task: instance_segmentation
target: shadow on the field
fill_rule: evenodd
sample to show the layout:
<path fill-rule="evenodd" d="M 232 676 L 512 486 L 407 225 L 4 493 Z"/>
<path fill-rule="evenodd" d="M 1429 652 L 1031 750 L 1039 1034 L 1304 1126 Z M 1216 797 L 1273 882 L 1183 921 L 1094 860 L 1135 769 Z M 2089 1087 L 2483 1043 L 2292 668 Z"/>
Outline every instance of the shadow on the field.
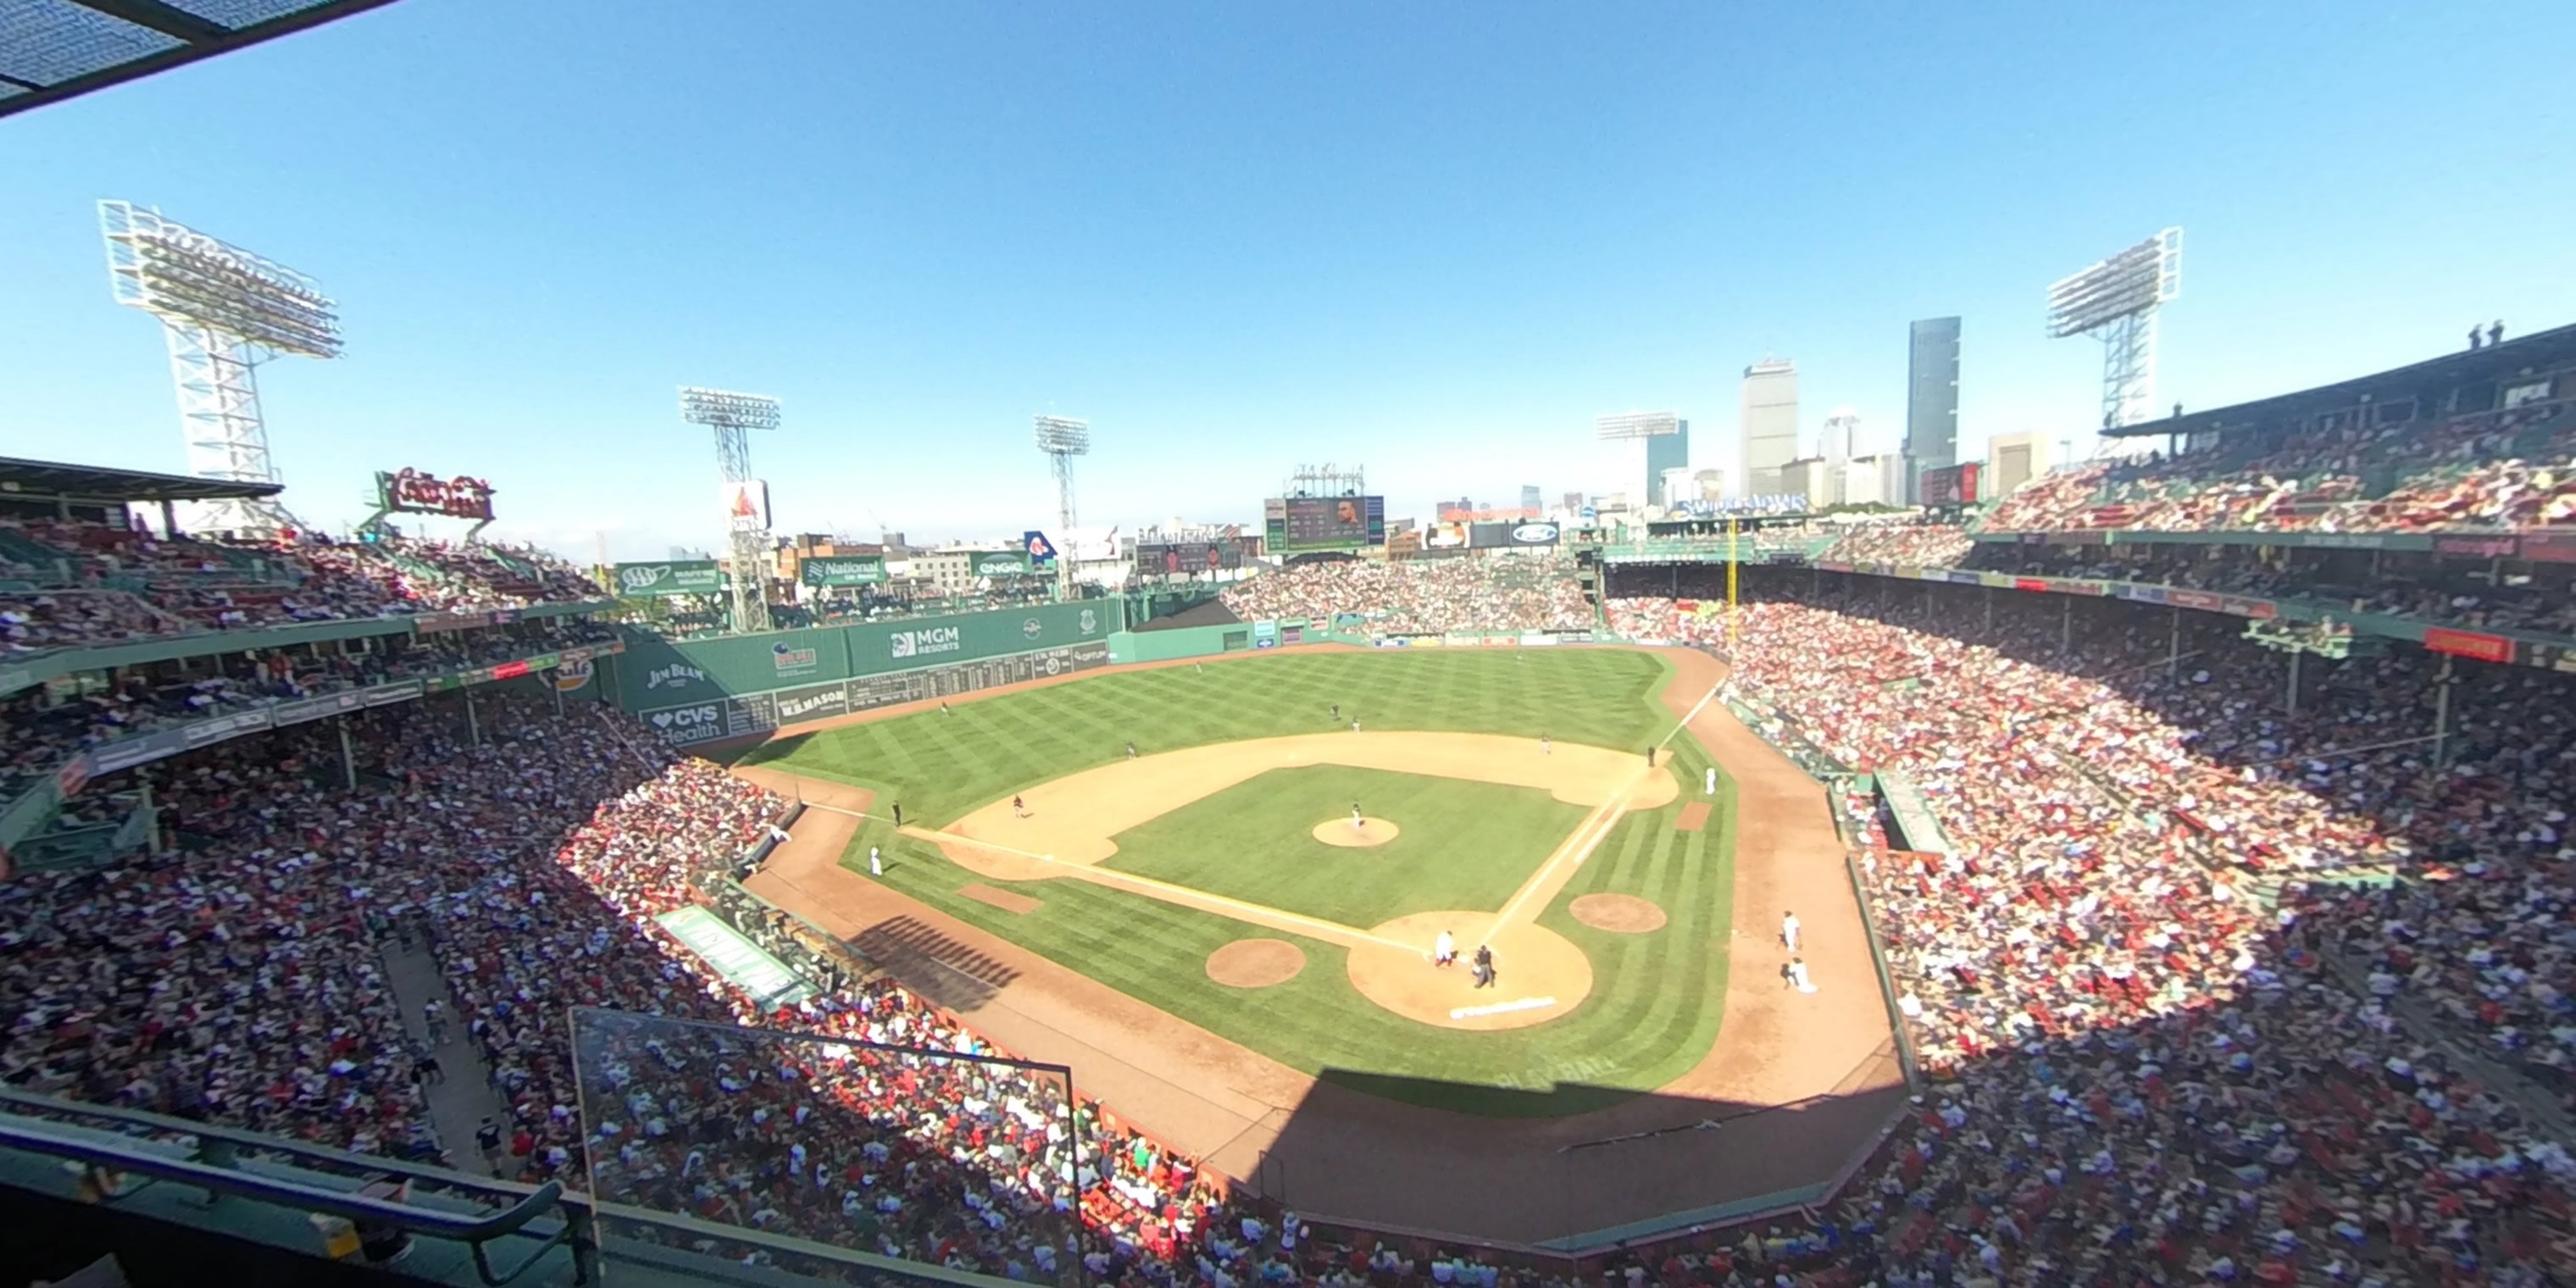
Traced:
<path fill-rule="evenodd" d="M 1829 1093 L 1774 1106 L 1652 1093 L 1574 1082 L 1510 1088 L 1329 1068 L 1247 1172 L 1267 1195 L 1313 1214 L 1404 1213 L 1397 1223 L 1524 1244 L 1604 1244 L 1651 1237 L 1649 1230 L 1734 1222 L 1796 1210 L 1864 1160 L 1905 1106 L 1907 1093 L 1890 1042 L 1873 1052 Z M 1386 1113 L 1388 1100 L 1473 1114 L 1468 1131 L 1455 1118 Z M 1334 1161 L 1363 1157 L 1368 1167 L 1339 1167 Z"/>
<path fill-rule="evenodd" d="M 869 926 L 847 941 L 852 949 L 898 978 L 924 998 L 961 1014 L 980 1010 L 1001 989 L 1019 977 L 1018 970 L 952 938 L 939 929 L 910 916 L 898 916 Z"/>
<path fill-rule="evenodd" d="M 764 738 L 757 737 L 733 740 L 691 750 L 690 754 L 728 766 L 759 766 L 788 761 L 813 735 L 811 731 Z"/>

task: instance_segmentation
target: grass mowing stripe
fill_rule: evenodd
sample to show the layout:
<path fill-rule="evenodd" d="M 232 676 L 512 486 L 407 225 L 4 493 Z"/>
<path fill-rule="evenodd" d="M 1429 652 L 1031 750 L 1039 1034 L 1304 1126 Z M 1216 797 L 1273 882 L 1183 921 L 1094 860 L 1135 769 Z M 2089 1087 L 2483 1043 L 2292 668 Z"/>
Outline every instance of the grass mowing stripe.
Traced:
<path fill-rule="evenodd" d="M 1347 983 L 1347 955 L 1338 947 L 1083 883 L 1054 881 L 1021 886 L 1041 907 L 1011 915 L 956 894 L 975 878 L 920 842 L 889 844 L 881 821 L 864 826 L 852 853 L 883 843 L 898 860 L 885 879 L 904 893 L 1292 1066 L 1384 1095 L 1485 1115 L 1540 1116 L 1592 1110 L 1668 1081 L 1704 1054 L 1720 1023 L 1732 817 L 1707 834 L 1672 832 L 1680 803 L 1624 817 L 1539 920 L 1585 949 L 1597 972 L 1593 996 L 1563 1019 L 1526 1030 L 1474 1034 L 1416 1024 L 1366 1003 Z M 1120 672 L 1063 685 L 781 741 L 749 758 L 874 788 L 934 825 L 1033 785 L 1121 757 L 1128 737 L 1150 751 L 1330 729 L 1334 702 L 1369 728 L 1489 732 L 1635 750 L 1662 739 L 1675 720 L 1656 698 L 1673 673 L 1658 656 L 1628 651 L 1413 650 L 1395 654 L 1301 654 L 1216 667 Z M 1335 897 L 1334 883 L 1279 859 L 1282 847 L 1311 843 L 1314 803 L 1284 798 L 1271 822 L 1215 817 L 1194 825 L 1200 842 L 1247 850 L 1238 878 L 1288 892 L 1254 900 L 1306 912 L 1289 899 Z M 1229 988 L 1205 978 L 1206 953 L 1240 937 L 1286 938 L 1306 953 L 1307 967 L 1288 982 L 1254 992 Z M 1565 904 L 1595 890 L 1639 894 L 1666 907 L 1666 930 L 1642 936 L 1606 934 L 1572 921 Z M 1473 909 L 1478 856 L 1436 850 L 1427 857 L 1455 869 L 1433 881 L 1394 880 L 1384 888 Z M 1694 790 L 1709 761 L 1688 738 L 1673 740 L 1668 768 Z M 1416 809 L 1403 775 L 1379 773 L 1361 793 Z M 1406 910 L 1361 898 L 1333 919 L 1366 926 Z M 1585 810 L 1547 801 L 1574 814 L 1532 840 L 1541 858 L 1570 832 Z M 1513 887 L 1538 861 L 1496 857 L 1519 868 Z"/>

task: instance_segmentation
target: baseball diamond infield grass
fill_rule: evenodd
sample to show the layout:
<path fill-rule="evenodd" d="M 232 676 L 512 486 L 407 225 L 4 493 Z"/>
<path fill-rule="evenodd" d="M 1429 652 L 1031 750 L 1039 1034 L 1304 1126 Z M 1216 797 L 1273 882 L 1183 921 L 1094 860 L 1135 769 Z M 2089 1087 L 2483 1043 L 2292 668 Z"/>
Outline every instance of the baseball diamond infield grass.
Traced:
<path fill-rule="evenodd" d="M 1672 1081 L 1707 1053 L 1719 1030 L 1726 978 L 1736 812 L 1733 783 L 1719 767 L 1719 797 L 1705 831 L 1676 830 L 1712 759 L 1684 734 L 1657 771 L 1678 774 L 1686 788 L 1670 805 L 1628 812 L 1536 920 L 1590 957 L 1593 991 L 1564 1017 L 1521 1029 L 1480 1032 L 1431 1027 L 1378 1007 L 1349 983 L 1343 947 L 1076 879 L 1011 883 L 1041 906 L 1015 915 L 958 893 L 983 879 L 877 817 L 862 826 L 843 862 L 863 870 L 869 845 L 885 847 L 888 886 L 1286 1065 L 1378 1094 L 1464 1112 L 1524 1118 L 1590 1112 Z M 1674 674 L 1663 658 L 1640 650 L 1528 649 L 1308 653 L 1117 673 L 766 743 L 745 760 L 874 789 L 879 813 L 900 800 L 910 821 L 937 827 L 1037 784 L 1121 759 L 1131 738 L 1143 752 L 1345 728 L 1496 733 L 1638 751 L 1664 738 L 1677 722 L 1657 698 Z M 1337 765 L 1268 771 L 1120 834 L 1107 867 L 1362 928 L 1414 911 L 1499 908 L 1586 814 L 1535 789 Z M 1306 967 L 1287 982 L 1251 991 L 1210 980 L 1205 959 L 1229 941 L 1284 938 L 1305 952 Z M 1589 893 L 1631 894 L 1662 907 L 1669 924 L 1647 935 L 1603 932 L 1574 920 L 1567 904 Z M 1353 800 L 1403 833 L 1375 849 L 1331 849 L 1309 835 L 1315 824 L 1346 815 Z"/>
<path fill-rule="evenodd" d="M 1413 912 L 1499 909 L 1589 812 L 1536 789 L 1341 766 L 1272 770 L 1117 835 L 1119 852 L 1101 866 L 1356 927 L 1368 927 Z M 1311 837 L 1313 826 L 1346 817 L 1355 800 L 1370 814 L 1401 821 L 1397 838 L 1372 848 L 1336 848 Z"/>

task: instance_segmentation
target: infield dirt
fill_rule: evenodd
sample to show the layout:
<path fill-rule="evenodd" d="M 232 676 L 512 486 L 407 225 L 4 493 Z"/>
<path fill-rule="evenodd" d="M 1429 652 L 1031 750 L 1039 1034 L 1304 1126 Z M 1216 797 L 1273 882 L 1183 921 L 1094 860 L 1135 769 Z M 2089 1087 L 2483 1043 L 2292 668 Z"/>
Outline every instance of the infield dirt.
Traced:
<path fill-rule="evenodd" d="M 1731 943 L 1739 968 L 1730 971 L 1723 1032 L 1698 1065 L 1657 1091 L 1599 1111 L 1566 1117 L 1496 1120 L 1405 1104 L 1291 1069 L 841 867 L 851 819 L 830 811 L 810 811 L 751 887 L 846 939 L 902 945 L 884 956 L 898 977 L 955 996 L 979 1033 L 1020 1056 L 1076 1066 L 1085 1094 L 1221 1173 L 1254 1188 L 1285 1182 L 1293 1206 L 1313 1220 L 1440 1231 L 1514 1243 L 1592 1231 L 1831 1181 L 1855 1166 L 1903 1104 L 1902 1080 L 1823 789 L 1715 704 L 1690 713 L 1724 671 L 1713 657 L 1660 649 L 1679 671 L 1663 700 L 1736 781 L 1739 814 Z M 1561 1149 L 1588 1141 L 1686 1126 L 1723 1115 L 1726 1130 L 1659 1137 L 1653 1148 L 1602 1152 L 1603 1168 L 1577 1174 Z M 1778 988 L 1776 930 L 1784 908 L 1798 911 L 1814 995 Z M 925 701 L 782 731 L 781 736 L 934 708 Z M 1095 671 L 949 699 L 960 703 L 1090 677 Z M 1208 665 L 1254 665 L 1292 649 L 1205 659 Z M 795 791 L 796 776 L 754 768 L 745 777 Z M 801 779 L 806 800 L 858 790 Z M 861 792 L 830 804 L 866 812 Z"/>

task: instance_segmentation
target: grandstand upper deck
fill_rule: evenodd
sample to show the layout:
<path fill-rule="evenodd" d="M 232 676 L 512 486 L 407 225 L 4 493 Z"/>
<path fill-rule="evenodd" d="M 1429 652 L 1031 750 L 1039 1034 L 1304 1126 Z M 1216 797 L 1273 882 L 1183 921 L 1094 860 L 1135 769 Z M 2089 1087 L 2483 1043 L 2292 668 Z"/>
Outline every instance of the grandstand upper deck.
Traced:
<path fill-rule="evenodd" d="M 2576 524 L 2576 326 L 2313 389 L 2134 427 L 2129 433 L 2171 436 L 2179 450 L 2133 461 L 2099 462 L 2036 480 L 1996 505 L 1982 524 L 1988 533 L 2091 530 L 2218 532 L 2312 531 L 2397 533 L 2518 529 Z"/>
<path fill-rule="evenodd" d="M 596 604 L 610 597 L 580 571 L 540 551 L 391 538 L 350 544 L 307 533 L 260 541 L 180 532 L 172 507 L 178 502 L 274 494 L 276 487 L 27 460 L 0 460 L 0 655 L 16 656 L 302 624 L 408 617 L 426 613 L 514 610 L 549 604 Z M 146 520 L 154 505 L 161 511 L 157 528 Z"/>

